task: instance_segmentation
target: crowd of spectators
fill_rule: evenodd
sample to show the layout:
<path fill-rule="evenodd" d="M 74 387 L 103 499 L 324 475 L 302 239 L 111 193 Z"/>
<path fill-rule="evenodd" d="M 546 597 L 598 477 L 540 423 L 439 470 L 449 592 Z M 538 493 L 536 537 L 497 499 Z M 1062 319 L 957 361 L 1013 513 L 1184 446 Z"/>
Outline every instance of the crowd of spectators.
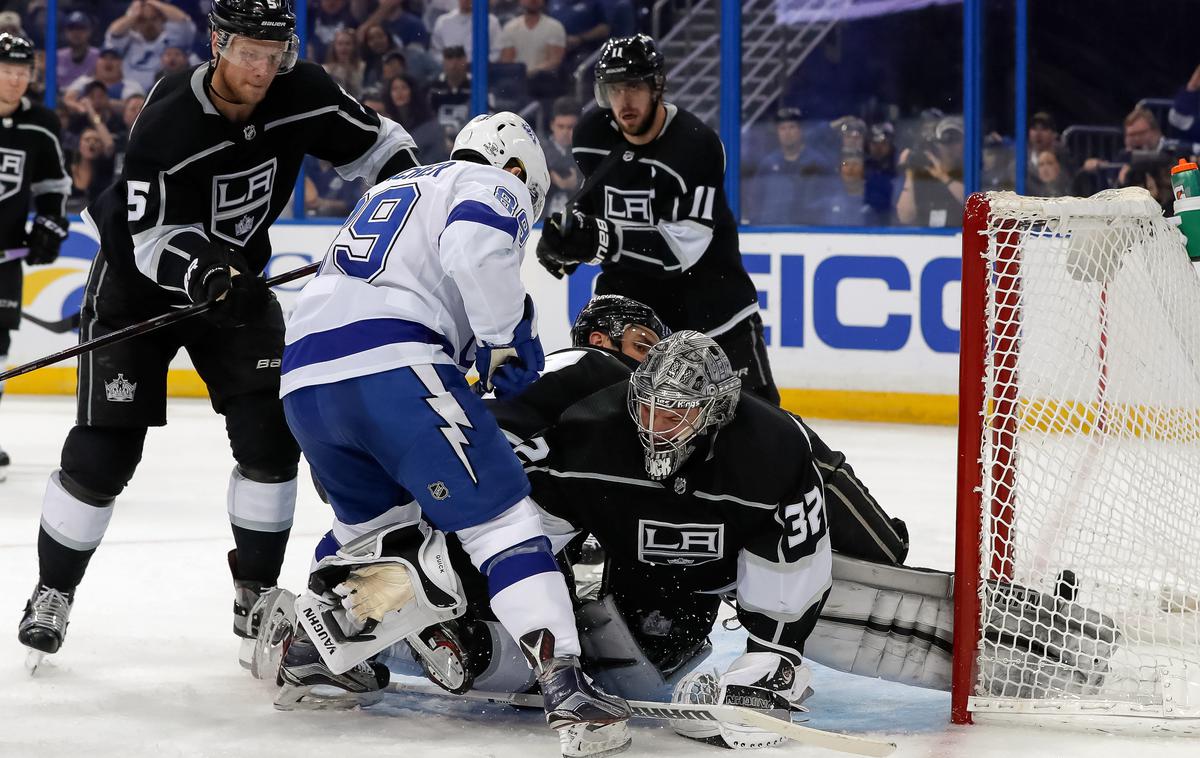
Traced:
<path fill-rule="evenodd" d="M 207 18 L 211 0 L 59 0 L 55 88 L 73 186 L 69 211 L 79 212 L 120 170 L 129 129 L 150 89 L 161 76 L 190 68 L 211 57 Z M 323 66 L 349 94 L 399 122 L 413 135 L 428 161 L 447 158 L 453 137 L 470 115 L 473 0 L 308 0 L 305 57 Z M 629 35 L 646 26 L 652 0 L 492 0 L 489 6 L 489 105 L 522 112 L 543 131 L 552 152 L 569 157 L 570 130 L 562 126 L 578 118 L 580 104 L 567 96 L 574 92 L 574 69 L 586 61 L 610 35 Z M 306 164 L 305 207 L 309 215 L 337 215 L 352 206 L 363 187 L 343 182 L 331 167 L 314 160 Z M 0 29 L 23 34 L 45 49 L 46 1 L 9 2 L 0 13 Z M 560 161 L 554 175 L 554 191 L 564 199 L 579 182 L 576 170 Z M 34 75 L 44 88 L 44 60 Z"/>
<path fill-rule="evenodd" d="M 742 220 L 761 225 L 887 226 L 956 226 L 964 202 L 962 117 L 930 108 L 911 118 L 898 118 L 898 109 L 868 118 L 811 119 L 795 107 L 782 107 L 756 138 L 744 140 Z M 121 168 L 130 127 L 157 78 L 192 67 L 211 57 L 206 16 L 211 0 L 60 0 L 55 85 L 72 183 L 70 211 L 80 211 Z M 447 158 L 453 136 L 470 115 L 473 0 L 308 0 L 305 57 L 322 65 L 349 94 L 401 123 L 413 135 L 427 161 Z M 647 30 L 651 0 L 491 0 L 489 7 L 489 107 L 522 111 L 543 133 L 553 181 L 545 212 L 559 210 L 581 181 L 570 155 L 571 131 L 581 112 L 575 73 L 608 37 Z M 1024 170 L 1027 195 L 1087 195 L 1108 187 L 1143 186 L 1168 206 L 1170 202 L 1169 168 L 1176 158 L 1197 153 L 1200 141 L 1200 70 L 1199 66 L 1175 97 L 1169 112 L 1136 107 L 1127 114 L 1109 151 L 1101 143 L 1065 139 L 1052 112 L 1037 112 L 1028 120 L 1026 166 L 1016 167 L 1012 139 L 988 133 L 983 146 L 981 189 L 1014 189 L 1017 170 Z M 306 164 L 304 204 L 309 215 L 339 215 L 350 208 L 364 187 L 342 181 L 332 167 L 314 160 Z M 44 48 L 46 1 L 0 2 L 0 31 L 20 32 Z M 44 83 L 44 61 L 34 75 Z"/>

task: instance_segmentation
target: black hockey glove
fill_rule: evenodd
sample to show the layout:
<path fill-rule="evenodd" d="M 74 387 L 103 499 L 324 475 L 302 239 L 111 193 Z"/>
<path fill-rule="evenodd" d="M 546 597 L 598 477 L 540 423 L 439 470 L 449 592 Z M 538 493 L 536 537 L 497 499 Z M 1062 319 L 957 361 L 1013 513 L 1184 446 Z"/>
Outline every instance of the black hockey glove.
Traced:
<path fill-rule="evenodd" d="M 615 237 L 613 225 L 605 219 L 574 211 L 568 229 L 564 230 L 563 216 L 559 213 L 553 214 L 545 222 L 536 252 L 539 262 L 546 270 L 557 278 L 573 273 L 581 263 L 600 264 L 612 253 Z"/>
<path fill-rule="evenodd" d="M 28 265 L 40 265 L 52 263 L 57 259 L 62 242 L 67 238 L 69 225 L 68 219 L 62 216 L 38 215 L 33 219 L 32 227 L 27 236 L 27 245 L 29 251 L 25 259 Z"/>
<path fill-rule="evenodd" d="M 210 321 L 220 326 L 236 326 L 245 324 L 259 315 L 275 297 L 263 278 L 247 273 L 248 267 L 237 253 L 229 253 L 225 255 L 215 254 L 196 256 L 190 265 L 185 276 L 185 289 L 193 303 L 213 303 L 206 315 Z"/>

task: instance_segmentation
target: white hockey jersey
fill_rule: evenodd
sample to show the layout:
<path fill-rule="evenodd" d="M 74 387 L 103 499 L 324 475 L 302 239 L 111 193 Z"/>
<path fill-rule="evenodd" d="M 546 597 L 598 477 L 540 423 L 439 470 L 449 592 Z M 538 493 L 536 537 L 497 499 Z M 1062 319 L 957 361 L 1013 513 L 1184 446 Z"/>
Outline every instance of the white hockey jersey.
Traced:
<path fill-rule="evenodd" d="M 511 173 L 492 167 L 457 160 L 409 169 L 370 189 L 359 201 L 328 250 L 317 276 L 304 287 L 287 321 L 280 396 L 301 388 L 423 363 L 457 364 L 464 373 L 472 365 L 477 341 L 498 345 L 508 344 L 522 315 L 525 292 L 519 274 L 532 215 L 530 194 L 524 184 Z"/>

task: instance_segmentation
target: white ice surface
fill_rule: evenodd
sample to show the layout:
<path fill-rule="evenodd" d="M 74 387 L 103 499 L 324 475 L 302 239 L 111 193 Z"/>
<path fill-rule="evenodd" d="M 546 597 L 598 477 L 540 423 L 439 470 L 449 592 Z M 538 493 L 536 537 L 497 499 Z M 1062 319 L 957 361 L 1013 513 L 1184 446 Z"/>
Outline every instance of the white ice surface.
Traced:
<path fill-rule="evenodd" d="M 32 679 L 23 670 L 24 651 L 14 635 L 20 610 L 36 578 L 36 538 L 42 493 L 74 416 L 72 400 L 7 397 L 0 409 L 0 441 L 14 459 L 7 482 L 0 485 L 0 576 L 5 577 L 7 628 L 0 628 L 0 756 L 140 757 L 215 756 L 302 758 L 331 756 L 555 758 L 558 744 L 535 713 L 435 699 L 389 696 L 381 706 L 354 713 L 280 713 L 271 708 L 272 688 L 249 677 L 236 663 L 237 639 L 231 634 L 231 587 L 224 556 L 232 544 L 225 508 L 225 489 L 232 462 L 221 421 L 203 401 L 173 401 L 169 427 L 151 430 L 140 470 L 119 503 L 107 535 L 79 591 L 66 644 Z M 896 756 L 1027 758 L 1034 756 L 1117 758 L 1200 756 L 1200 740 L 1074 734 L 1031 728 L 948 725 L 949 695 L 818 669 L 811 725 L 887 737 L 900 743 Z M 855 469 L 890 512 L 907 520 L 914 544 L 909 563 L 949 569 L 953 552 L 954 431 L 949 429 L 813 421 L 828 443 L 846 452 Z M 282 584 L 302 588 L 313 546 L 328 526 L 329 513 L 308 486 L 303 485 Z M 638 722 L 631 756 L 722 756 L 721 750 L 685 741 L 655 722 Z M 735 632 L 717 632 L 718 663 L 732 658 L 740 642 Z M 834 755 L 792 744 L 760 754 L 782 756 Z"/>

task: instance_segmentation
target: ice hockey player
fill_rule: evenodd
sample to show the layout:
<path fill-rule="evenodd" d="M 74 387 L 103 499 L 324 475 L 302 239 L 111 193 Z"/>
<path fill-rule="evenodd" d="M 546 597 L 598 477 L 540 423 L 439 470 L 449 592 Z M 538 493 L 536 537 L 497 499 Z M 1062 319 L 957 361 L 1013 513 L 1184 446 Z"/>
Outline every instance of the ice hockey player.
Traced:
<path fill-rule="evenodd" d="M 539 217 L 550 181 L 543 151 L 530 125 L 511 112 L 473 118 L 456 138 L 450 161 L 407 170 L 368 190 L 335 239 L 317 277 L 303 289 L 288 322 L 281 388 L 288 421 L 336 513 L 334 528 L 319 545 L 309 592 L 297 601 L 297 628 L 279 668 L 278 708 L 354 706 L 377 702 L 387 681 L 387 668 L 365 660 L 388 645 L 460 612 L 462 602 L 438 536 L 419 522 L 421 514 L 441 531 L 453 532 L 485 581 L 492 611 L 519 645 L 542 688 L 548 724 L 559 731 L 564 755 L 594 755 L 624 750 L 629 744 L 627 705 L 594 687 L 579 667 L 580 648 L 569 596 L 519 462 L 482 400 L 471 389 L 463 376 L 473 361 L 484 387 L 502 396 L 519 393 L 544 365 L 533 305 L 520 280 L 520 265 L 532 220 Z"/>
<path fill-rule="evenodd" d="M 595 186 L 577 200 L 570 219 L 554 213 L 544 226 L 537 250 L 539 262 L 556 277 L 571 273 L 582 262 L 598 263 L 601 267 L 595 292 L 625 295 L 652 307 L 672 330 L 691 329 L 707 333 L 722 346 L 747 389 L 778 405 L 779 397 L 769 366 L 756 290 L 742 264 L 736 222 L 724 194 L 725 153 L 718 135 L 694 115 L 664 100 L 665 60 L 650 37 L 643 34 L 607 41 L 595 66 L 595 94 L 599 109 L 583 116 L 574 130 L 573 154 L 585 178 L 595 177 Z"/>
<path fill-rule="evenodd" d="M 97 230 L 101 248 L 88 276 L 82 307 L 81 340 L 88 340 L 195 303 L 213 303 L 208 315 L 94 351 L 79 359 L 78 419 L 63 445 L 61 466 L 47 482 L 38 541 L 39 579 L 19 625 L 19 641 L 33 650 L 29 662 L 61 648 L 76 590 L 111 518 L 114 501 L 129 482 L 141 457 L 147 427 L 165 425 L 167 366 L 179 348 L 185 347 L 208 390 L 214 410 L 223 415 L 236 465 L 230 478 L 227 503 L 236 549 L 229 554 L 235 585 L 234 632 L 243 638 L 242 663 L 253 648 L 258 604 L 273 596 L 293 516 L 299 449 L 286 424 L 278 396 L 284 330 L 281 310 L 260 275 L 272 254 L 267 230 L 287 204 L 305 153 L 330 161 L 346 179 L 387 177 L 416 164 L 413 140 L 399 125 L 364 108 L 344 93 L 319 65 L 297 60 L 295 17 L 287 0 L 213 0 L 210 14 L 213 61 L 158 81 L 134 125 L 122 174 L 83 215 Z"/>
<path fill-rule="evenodd" d="M 34 47 L 27 39 L 3 32 L 0 36 L 0 148 L 0 178 L 5 188 L 0 204 L 0 251 L 22 247 L 30 248 L 24 262 L 30 265 L 49 264 L 57 258 L 62 241 L 67 237 L 68 223 L 65 214 L 65 201 L 71 187 L 65 169 L 59 135 L 59 120 L 52 112 L 26 97 L 34 66 Z M 4 366 L 11 344 L 11 331 L 20 327 L 23 271 L 18 259 L 0 265 L 0 366 Z M 0 481 L 4 480 L 10 460 L 6 452 L 0 448 Z M 34 214 L 31 229 L 26 233 L 26 223 L 32 200 Z"/>

